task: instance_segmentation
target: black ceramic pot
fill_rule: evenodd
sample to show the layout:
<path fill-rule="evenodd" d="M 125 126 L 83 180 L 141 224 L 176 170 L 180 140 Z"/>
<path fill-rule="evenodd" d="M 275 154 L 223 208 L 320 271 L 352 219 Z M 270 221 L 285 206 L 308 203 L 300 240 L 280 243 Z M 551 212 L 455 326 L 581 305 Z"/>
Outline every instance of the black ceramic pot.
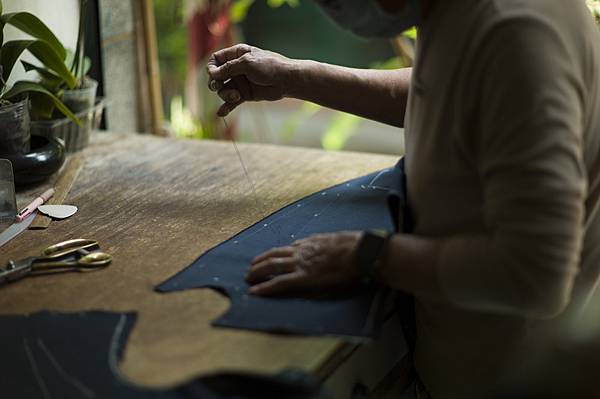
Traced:
<path fill-rule="evenodd" d="M 60 169 L 65 159 L 65 151 L 62 143 L 58 139 L 32 135 L 31 138 L 31 150 L 26 154 L 21 154 L 3 155 L 2 157 L 11 161 L 13 166 L 15 181 L 15 185 L 19 186 L 35 184 L 46 180 Z"/>

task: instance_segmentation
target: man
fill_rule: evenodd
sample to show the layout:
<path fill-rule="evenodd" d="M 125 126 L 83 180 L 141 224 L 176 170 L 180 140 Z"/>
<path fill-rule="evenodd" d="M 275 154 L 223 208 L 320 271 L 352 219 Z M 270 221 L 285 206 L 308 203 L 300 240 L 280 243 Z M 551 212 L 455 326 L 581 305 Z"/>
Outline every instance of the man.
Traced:
<path fill-rule="evenodd" d="M 416 328 L 415 367 L 431 398 L 487 398 L 499 393 L 519 358 L 534 352 L 533 347 L 546 339 L 557 324 L 583 307 L 598 282 L 600 259 L 600 136 L 600 36 L 583 0 L 381 0 L 325 1 L 318 2 L 339 23 L 362 35 L 394 35 L 416 23 L 420 31 L 414 68 L 394 71 L 359 70 L 287 58 L 243 44 L 214 53 L 208 68 L 212 86 L 225 102 L 218 111 L 222 117 L 244 102 L 295 97 L 405 128 L 406 154 L 405 158 L 409 201 L 415 224 L 413 234 L 396 234 L 378 241 L 368 233 L 348 232 L 310 237 L 287 247 L 274 249 L 254 259 L 247 276 L 253 295 L 305 294 L 313 291 L 338 289 L 355 284 L 366 270 L 386 285 L 415 295 Z M 363 241 L 380 242 L 366 266 Z"/>

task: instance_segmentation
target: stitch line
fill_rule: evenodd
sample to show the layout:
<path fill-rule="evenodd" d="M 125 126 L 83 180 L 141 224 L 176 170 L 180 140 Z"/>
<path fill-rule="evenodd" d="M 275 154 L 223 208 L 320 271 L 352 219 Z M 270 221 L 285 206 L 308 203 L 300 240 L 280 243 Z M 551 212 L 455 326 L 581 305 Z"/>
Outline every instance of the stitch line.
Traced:
<path fill-rule="evenodd" d="M 390 187 L 379 186 L 374 184 L 382 175 L 389 172 L 393 170 L 393 168 L 389 168 L 381 171 L 375 176 L 367 186 L 363 186 L 363 188 L 368 188 L 384 190 L 390 190 Z"/>
<path fill-rule="evenodd" d="M 64 380 L 73 386 L 79 391 L 87 398 L 94 398 L 95 396 L 94 392 L 74 377 L 68 374 L 62 367 L 47 347 L 39 337 L 37 342 L 39 346 L 48 358 L 54 367 Z"/>
<path fill-rule="evenodd" d="M 109 348 L 108 358 L 108 362 L 110 370 L 117 376 L 123 380 L 125 380 L 118 367 L 118 347 L 124 328 L 126 321 L 126 316 L 121 314 L 119 321 L 118 321 L 112 336 Z"/>
<path fill-rule="evenodd" d="M 28 343 L 25 337 L 23 340 L 25 350 L 35 378 L 42 392 L 43 396 L 47 399 L 51 399 L 51 396 L 37 366 L 37 364 Z"/>

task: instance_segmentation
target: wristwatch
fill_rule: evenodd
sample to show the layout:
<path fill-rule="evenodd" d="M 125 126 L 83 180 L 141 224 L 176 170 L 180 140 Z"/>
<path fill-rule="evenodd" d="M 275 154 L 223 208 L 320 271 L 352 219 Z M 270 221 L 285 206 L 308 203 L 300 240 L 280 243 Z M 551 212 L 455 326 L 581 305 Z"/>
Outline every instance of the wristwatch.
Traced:
<path fill-rule="evenodd" d="M 393 233 L 383 230 L 367 230 L 362 235 L 356 247 L 355 254 L 358 265 L 364 282 L 368 283 L 372 281 L 376 275 L 381 258 L 385 253 L 388 242 Z"/>

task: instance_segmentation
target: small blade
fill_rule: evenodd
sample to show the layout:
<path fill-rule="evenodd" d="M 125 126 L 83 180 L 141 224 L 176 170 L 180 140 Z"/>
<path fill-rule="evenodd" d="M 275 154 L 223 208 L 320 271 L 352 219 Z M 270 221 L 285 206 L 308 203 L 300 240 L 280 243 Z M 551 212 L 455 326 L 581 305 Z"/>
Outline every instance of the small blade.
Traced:
<path fill-rule="evenodd" d="M 22 232 L 27 229 L 37 215 L 37 211 L 35 211 L 22 221 L 23 222 L 13 224 L 0 234 L 0 247 L 1 247 Z"/>

